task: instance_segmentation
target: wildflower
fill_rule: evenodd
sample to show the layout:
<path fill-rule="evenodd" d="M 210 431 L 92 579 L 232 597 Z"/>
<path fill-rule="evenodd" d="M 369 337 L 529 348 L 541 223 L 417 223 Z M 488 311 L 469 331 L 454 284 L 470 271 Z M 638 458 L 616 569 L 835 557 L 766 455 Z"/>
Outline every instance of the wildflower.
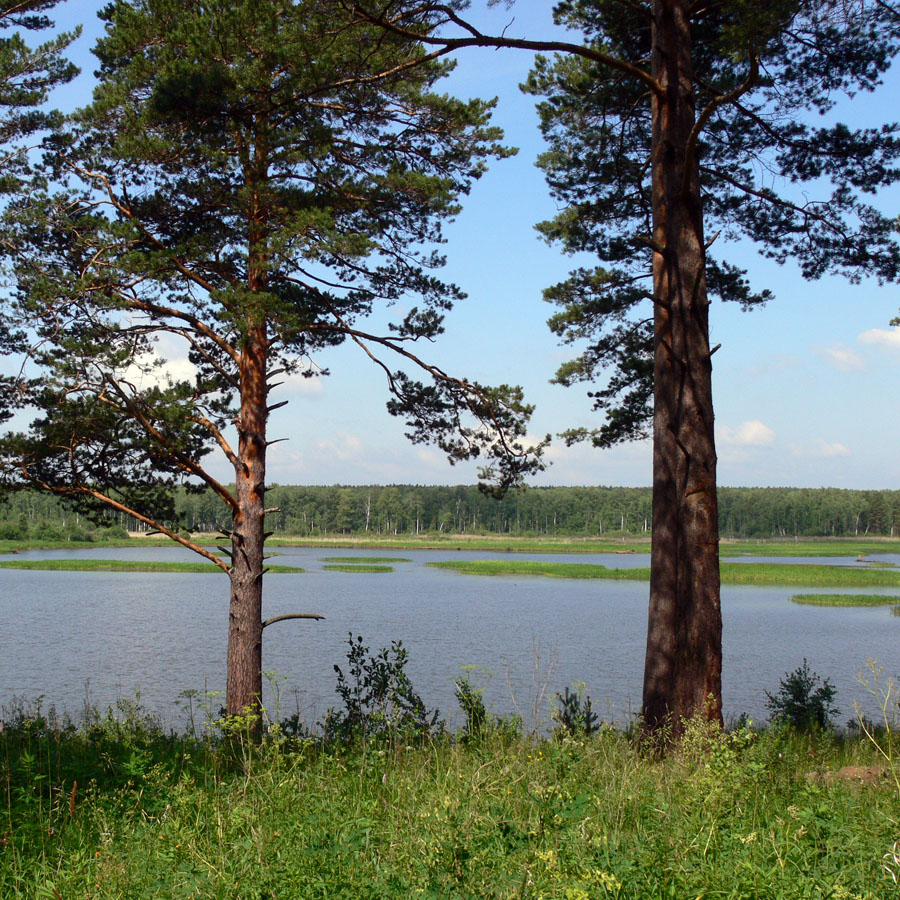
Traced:
<path fill-rule="evenodd" d="M 620 890 L 622 886 L 620 881 L 615 876 L 610 873 L 604 872 L 597 872 L 599 883 L 608 891 L 616 891 Z"/>

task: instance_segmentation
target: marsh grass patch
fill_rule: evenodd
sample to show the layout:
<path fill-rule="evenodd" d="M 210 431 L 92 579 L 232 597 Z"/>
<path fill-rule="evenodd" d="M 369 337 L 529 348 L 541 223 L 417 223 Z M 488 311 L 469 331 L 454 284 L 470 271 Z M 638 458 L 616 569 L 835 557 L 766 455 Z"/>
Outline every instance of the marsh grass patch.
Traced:
<path fill-rule="evenodd" d="M 408 558 L 398 557 L 370 556 L 372 557 L 324 557 L 320 561 L 326 563 L 335 563 L 348 565 L 371 564 L 380 564 L 403 563 L 411 562 L 412 560 Z"/>
<path fill-rule="evenodd" d="M 801 585 L 834 587 L 851 586 L 869 586 L 900 587 L 900 571 L 814 564 L 744 563 L 722 563 L 720 567 L 722 582 L 726 584 L 775 586 L 780 585 Z M 567 578 L 646 581 L 650 578 L 650 567 L 616 569 L 597 564 L 555 562 L 539 560 L 504 559 L 500 560 L 459 560 L 431 562 L 426 565 L 472 575 L 537 576 Z"/>
<path fill-rule="evenodd" d="M 900 597 L 887 595 L 857 594 L 798 594 L 791 597 L 791 601 L 798 604 L 837 607 L 873 607 L 891 605 L 900 603 Z"/>

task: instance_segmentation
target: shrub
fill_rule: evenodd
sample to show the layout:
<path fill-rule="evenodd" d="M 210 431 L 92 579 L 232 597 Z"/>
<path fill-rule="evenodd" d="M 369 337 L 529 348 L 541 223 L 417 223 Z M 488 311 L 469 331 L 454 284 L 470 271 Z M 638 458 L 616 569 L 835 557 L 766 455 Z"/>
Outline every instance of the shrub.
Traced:
<path fill-rule="evenodd" d="M 556 696 L 559 706 L 553 713 L 552 717 L 555 724 L 555 733 L 560 736 L 568 734 L 573 736 L 578 735 L 590 736 L 598 729 L 598 717 L 592 710 L 591 697 L 585 696 L 583 700 L 578 691 L 571 691 L 566 687 L 563 694 L 557 692 Z"/>
<path fill-rule="evenodd" d="M 778 692 L 774 695 L 767 692 L 767 708 L 771 711 L 773 722 L 783 722 L 798 729 L 825 728 L 832 727 L 834 718 L 840 712 L 833 702 L 837 690 L 827 678 L 823 680 L 815 673 L 810 671 L 805 657 L 802 665 L 782 679 Z"/>
<path fill-rule="evenodd" d="M 457 679 L 454 684 L 456 697 L 461 710 L 465 716 L 464 732 L 468 736 L 474 736 L 482 732 L 489 723 L 488 716 L 483 697 L 483 690 L 474 686 L 468 676 L 464 676 Z"/>
<path fill-rule="evenodd" d="M 338 665 L 333 666 L 337 676 L 336 690 L 345 705 L 343 710 L 328 709 L 324 724 L 325 738 L 347 740 L 379 735 L 391 736 L 401 732 L 407 736 L 425 736 L 444 729 L 437 710 L 427 711 L 424 703 L 413 687 L 405 669 L 408 659 L 408 653 L 399 640 L 392 643 L 390 648 L 383 648 L 375 655 L 370 655 L 360 635 L 355 640 L 350 632 L 347 651 L 348 671 L 346 675 Z"/>

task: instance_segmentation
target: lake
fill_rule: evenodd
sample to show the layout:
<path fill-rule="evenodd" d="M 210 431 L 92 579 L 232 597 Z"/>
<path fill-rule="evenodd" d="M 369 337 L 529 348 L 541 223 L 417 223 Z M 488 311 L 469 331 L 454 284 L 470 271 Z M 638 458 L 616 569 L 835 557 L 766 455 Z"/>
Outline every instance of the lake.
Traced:
<path fill-rule="evenodd" d="M 648 595 L 647 583 L 515 577 L 474 577 L 428 567 L 427 562 L 447 559 L 507 557 L 487 552 L 343 550 L 275 547 L 273 563 L 302 566 L 307 573 L 266 577 L 265 617 L 292 612 L 316 612 L 326 621 L 282 621 L 265 630 L 264 669 L 277 673 L 281 715 L 297 712 L 311 724 L 321 719 L 328 707 L 336 704 L 334 664 L 344 665 L 348 632 L 361 635 L 373 652 L 400 639 L 411 655 L 407 671 L 429 709 L 436 705 L 452 724 L 460 723 L 452 683 L 466 665 L 474 682 L 486 685 L 485 701 L 495 713 L 521 712 L 528 727 L 547 718 L 554 692 L 583 681 L 601 716 L 624 723 L 640 706 Z M 229 588 L 225 575 L 33 571 L 0 569 L 0 624 L 6 643 L 0 661 L 0 700 L 42 696 L 77 720 L 85 700 L 103 709 L 140 689 L 142 701 L 172 727 L 182 727 L 186 715 L 175 703 L 184 690 L 223 690 Z M 897 676 L 900 621 L 888 607 L 842 608 L 800 606 L 788 600 L 800 587 L 724 586 L 722 592 L 724 631 L 723 689 L 726 719 L 745 712 L 760 721 L 766 718 L 765 691 L 776 692 L 780 679 L 807 659 L 811 668 L 836 686 L 841 723 L 852 717 L 854 699 L 875 712 L 856 676 L 871 656 Z M 22 558 L 197 559 L 188 551 L 175 547 L 23 552 Z M 324 571 L 323 557 L 404 556 L 412 561 L 394 563 L 395 571 L 381 575 Z M 517 558 L 588 562 L 619 568 L 649 565 L 649 555 L 516 554 Z M 900 589 L 880 588 L 870 592 L 896 595 L 900 605 Z M 830 559 L 828 563 L 856 565 L 855 558 Z M 782 557 L 774 562 L 814 562 Z M 275 708 L 270 687 L 265 703 Z M 900 563 L 898 555 L 877 558 Z M 221 697 L 209 701 L 218 710 Z"/>

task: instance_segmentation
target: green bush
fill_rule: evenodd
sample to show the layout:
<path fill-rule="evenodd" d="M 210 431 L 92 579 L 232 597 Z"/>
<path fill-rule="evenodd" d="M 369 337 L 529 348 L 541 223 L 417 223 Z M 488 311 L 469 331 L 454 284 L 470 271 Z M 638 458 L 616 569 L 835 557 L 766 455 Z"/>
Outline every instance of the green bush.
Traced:
<path fill-rule="evenodd" d="M 592 711 L 592 702 L 590 696 L 581 697 L 578 691 L 571 691 L 566 687 L 563 694 L 556 693 L 558 707 L 553 713 L 552 717 L 555 724 L 555 735 L 560 736 L 589 736 L 598 730 L 598 716 Z"/>
<path fill-rule="evenodd" d="M 355 640 L 350 632 L 347 651 L 348 669 L 347 674 L 336 664 L 334 668 L 337 678 L 336 690 L 345 705 L 342 710 L 329 709 L 324 723 L 325 740 L 340 739 L 346 741 L 373 736 L 393 736 L 400 733 L 407 737 L 420 737 L 443 731 L 444 724 L 439 718 L 438 710 L 427 711 L 424 702 L 414 689 L 405 669 L 408 659 L 408 653 L 400 641 L 393 641 L 390 648 L 382 648 L 376 655 L 370 655 L 360 635 Z"/>
<path fill-rule="evenodd" d="M 468 676 L 464 676 L 457 679 L 454 684 L 456 697 L 461 710 L 465 717 L 464 734 L 471 737 L 482 733 L 489 724 L 489 717 L 483 700 L 483 690 L 476 687 Z"/>
<path fill-rule="evenodd" d="M 774 695 L 767 692 L 767 707 L 772 714 L 773 721 L 786 723 L 795 728 L 806 730 L 816 727 L 822 729 L 832 727 L 839 711 L 833 702 L 836 695 L 836 689 L 827 678 L 823 680 L 815 673 L 810 671 L 805 657 L 802 665 L 782 679 L 778 692 Z"/>

